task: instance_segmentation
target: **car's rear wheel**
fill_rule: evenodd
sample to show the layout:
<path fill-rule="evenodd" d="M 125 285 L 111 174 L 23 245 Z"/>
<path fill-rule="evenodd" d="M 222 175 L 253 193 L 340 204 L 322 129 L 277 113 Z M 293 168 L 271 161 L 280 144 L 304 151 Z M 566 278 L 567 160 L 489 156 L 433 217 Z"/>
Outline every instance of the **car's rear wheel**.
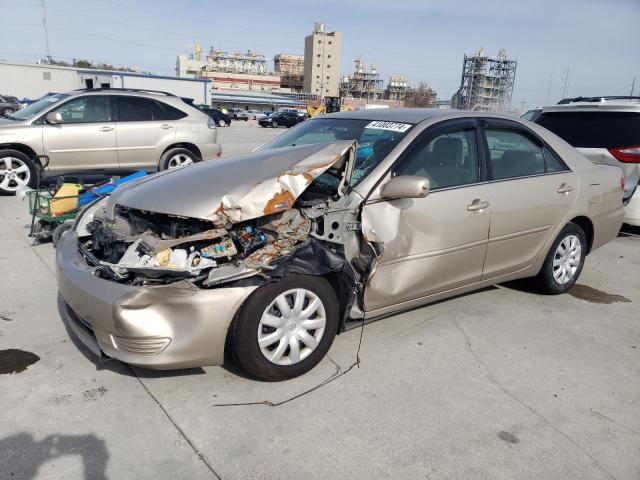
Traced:
<path fill-rule="evenodd" d="M 587 246 L 586 237 L 582 228 L 574 223 L 568 223 L 562 230 L 554 242 L 548 253 L 542 268 L 534 280 L 536 285 L 543 293 L 552 294 L 561 294 L 570 289 L 577 280 L 582 270 L 584 264 Z"/>
<path fill-rule="evenodd" d="M 165 170 L 187 166 L 202 160 L 192 152 L 184 148 L 173 148 L 168 150 L 163 154 L 159 163 L 159 170 Z"/>
<path fill-rule="evenodd" d="M 277 282 L 266 284 L 255 291 L 247 300 L 236 317 L 230 329 L 229 345 L 240 366 L 254 378 L 266 381 L 278 381 L 293 378 L 306 373 L 319 363 L 329 350 L 338 329 L 338 307 L 336 297 L 330 284 L 322 277 L 293 274 Z"/>
<path fill-rule="evenodd" d="M 12 114 L 14 111 L 12 108 L 6 107 L 3 109 L 2 110 L 2 116 L 6 116 L 5 117 Z"/>
<path fill-rule="evenodd" d="M 21 152 L 14 150 L 0 150 L 0 194 L 5 195 L 13 195 L 19 189 L 25 187 L 33 188 L 37 181 L 38 175 L 38 171 L 34 162 L 26 155 Z"/>
<path fill-rule="evenodd" d="M 226 124 L 224 120 L 223 119 L 219 119 L 218 122 L 217 121 L 219 127 L 224 127 Z"/>

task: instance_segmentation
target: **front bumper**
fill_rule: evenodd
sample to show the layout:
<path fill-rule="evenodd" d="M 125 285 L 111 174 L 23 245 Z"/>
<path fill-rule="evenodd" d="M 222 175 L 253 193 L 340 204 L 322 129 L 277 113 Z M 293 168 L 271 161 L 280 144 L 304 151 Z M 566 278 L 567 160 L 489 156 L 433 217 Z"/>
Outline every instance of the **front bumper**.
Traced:
<path fill-rule="evenodd" d="M 239 307 L 256 287 L 201 289 L 186 281 L 161 286 L 135 287 L 100 278 L 94 274 L 95 268 L 88 265 L 78 251 L 76 233 L 71 231 L 61 237 L 57 250 L 56 272 L 59 292 L 65 304 L 61 311 L 65 321 L 77 338 L 94 353 L 103 354 L 130 364 L 157 369 L 185 368 L 209 365 L 221 365 L 224 360 L 224 349 L 227 330 Z"/>
<path fill-rule="evenodd" d="M 624 223 L 634 226 L 640 226 L 640 185 L 638 185 L 635 190 L 629 201 L 624 205 L 625 213 Z"/>

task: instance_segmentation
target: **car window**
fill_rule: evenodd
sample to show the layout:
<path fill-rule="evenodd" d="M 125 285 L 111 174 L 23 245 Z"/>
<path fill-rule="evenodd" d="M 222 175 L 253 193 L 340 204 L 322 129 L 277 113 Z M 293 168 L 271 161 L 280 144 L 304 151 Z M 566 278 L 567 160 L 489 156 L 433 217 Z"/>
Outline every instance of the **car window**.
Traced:
<path fill-rule="evenodd" d="M 62 117 L 63 123 L 67 124 L 78 123 L 90 123 L 111 121 L 110 104 L 109 97 L 105 96 L 83 96 L 70 101 L 56 109 L 55 112 L 60 113 Z"/>
<path fill-rule="evenodd" d="M 564 171 L 569 170 L 550 149 L 545 146 L 543 150 L 545 162 L 546 170 L 549 173 Z"/>
<path fill-rule="evenodd" d="M 475 128 L 466 128 L 440 134 L 436 136 L 428 135 L 418 140 L 410 150 L 401 163 L 394 171 L 394 175 L 412 175 L 426 177 L 430 182 L 432 189 L 451 187 L 474 183 L 479 180 L 479 164 L 475 136 Z"/>
<path fill-rule="evenodd" d="M 158 101 L 153 101 L 152 113 L 153 119 L 157 121 L 166 120 L 177 120 L 185 117 L 188 115 L 186 113 L 174 107 L 162 102 Z M 205 113 L 215 113 L 215 110 L 205 110 Z"/>
<path fill-rule="evenodd" d="M 544 153 L 542 145 L 523 133 L 506 128 L 497 128 L 489 127 L 485 131 L 490 156 L 489 161 L 493 179 L 504 179 L 541 174 L 545 173 Z"/>
<path fill-rule="evenodd" d="M 118 114 L 118 121 L 122 122 L 141 121 L 149 121 L 153 120 L 152 108 L 154 103 L 152 100 L 145 98 L 129 96 L 117 96 Z"/>
<path fill-rule="evenodd" d="M 355 165 L 350 182 L 353 187 L 361 182 L 391 151 L 410 130 L 413 125 L 406 123 L 382 122 L 366 120 L 330 118 L 317 118 L 300 123 L 286 132 L 260 147 L 260 150 L 300 145 L 332 142 L 342 140 L 357 140 L 358 146 Z M 336 191 L 339 180 L 326 172 L 314 180 L 311 190 L 331 194 Z"/>
<path fill-rule="evenodd" d="M 15 120 L 27 120 L 33 118 L 47 108 L 67 97 L 67 94 L 50 94 L 38 100 L 24 108 L 14 113 L 8 117 Z"/>
<path fill-rule="evenodd" d="M 630 112 L 612 112 L 583 111 L 579 112 L 544 112 L 534 121 L 551 131 L 575 147 L 590 148 L 615 148 L 640 145 L 640 113 Z"/>

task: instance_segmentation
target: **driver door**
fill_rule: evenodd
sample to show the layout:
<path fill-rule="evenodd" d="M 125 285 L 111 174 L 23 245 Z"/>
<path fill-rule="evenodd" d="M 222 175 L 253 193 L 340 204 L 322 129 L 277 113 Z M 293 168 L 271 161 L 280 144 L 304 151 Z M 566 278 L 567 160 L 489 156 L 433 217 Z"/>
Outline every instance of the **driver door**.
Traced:
<path fill-rule="evenodd" d="M 52 111 L 62 114 L 62 123 L 50 124 L 45 122 L 42 127 L 44 152 L 50 157 L 50 168 L 58 170 L 66 170 L 112 168 L 118 167 L 118 159 L 115 124 L 113 120 L 110 96 L 93 95 L 74 98 Z"/>
<path fill-rule="evenodd" d="M 491 213 L 490 189 L 485 180 L 484 155 L 475 119 L 447 122 L 428 129 L 411 145 L 364 205 L 362 215 L 363 233 L 368 240 L 376 243 L 380 253 L 377 266 L 369 277 L 364 296 L 366 316 L 374 316 L 396 309 L 420 304 L 427 297 L 480 281 L 487 248 Z M 394 175 L 413 175 L 426 177 L 430 182 L 430 192 L 425 198 L 399 199 L 384 199 L 380 197 L 381 187 Z"/>

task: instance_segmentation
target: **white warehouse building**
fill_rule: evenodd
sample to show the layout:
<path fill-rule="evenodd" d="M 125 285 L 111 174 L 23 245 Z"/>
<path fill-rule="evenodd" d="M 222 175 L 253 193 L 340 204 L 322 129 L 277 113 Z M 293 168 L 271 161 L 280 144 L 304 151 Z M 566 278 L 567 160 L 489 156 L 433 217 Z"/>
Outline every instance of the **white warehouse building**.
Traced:
<path fill-rule="evenodd" d="M 165 91 L 179 96 L 193 99 L 196 104 L 210 104 L 211 80 L 152 75 L 128 72 L 113 71 L 40 64 L 31 64 L 0 61 L 0 95 L 12 95 L 20 99 L 26 98 L 35 99 L 49 92 L 58 93 L 84 88 L 132 88 Z"/>

